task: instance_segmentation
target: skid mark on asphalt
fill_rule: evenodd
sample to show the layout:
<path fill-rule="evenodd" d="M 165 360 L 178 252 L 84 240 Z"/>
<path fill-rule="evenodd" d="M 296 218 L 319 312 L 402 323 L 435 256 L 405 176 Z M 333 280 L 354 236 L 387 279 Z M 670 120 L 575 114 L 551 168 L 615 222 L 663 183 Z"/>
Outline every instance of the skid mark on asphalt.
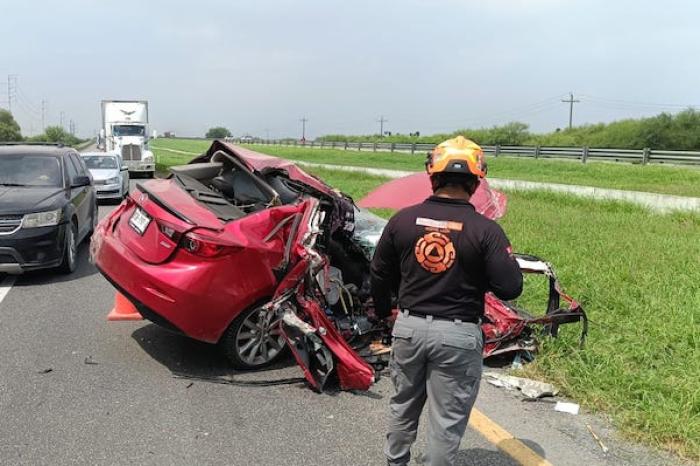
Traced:
<path fill-rule="evenodd" d="M 15 282 L 16 277 L 11 275 L 4 276 L 4 278 L 0 276 L 0 304 L 2 302 L 11 289 Z"/>

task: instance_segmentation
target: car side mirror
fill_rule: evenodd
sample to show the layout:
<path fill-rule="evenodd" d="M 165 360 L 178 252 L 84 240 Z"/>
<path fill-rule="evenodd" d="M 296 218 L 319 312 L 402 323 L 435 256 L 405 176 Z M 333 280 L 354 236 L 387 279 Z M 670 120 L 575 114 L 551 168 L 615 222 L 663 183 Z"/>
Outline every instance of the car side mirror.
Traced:
<path fill-rule="evenodd" d="M 71 186 L 72 188 L 87 186 L 91 185 L 91 180 L 89 176 L 77 176 L 73 178 Z"/>
<path fill-rule="evenodd" d="M 128 167 L 126 165 L 122 165 L 120 170 L 123 171 L 128 171 Z"/>

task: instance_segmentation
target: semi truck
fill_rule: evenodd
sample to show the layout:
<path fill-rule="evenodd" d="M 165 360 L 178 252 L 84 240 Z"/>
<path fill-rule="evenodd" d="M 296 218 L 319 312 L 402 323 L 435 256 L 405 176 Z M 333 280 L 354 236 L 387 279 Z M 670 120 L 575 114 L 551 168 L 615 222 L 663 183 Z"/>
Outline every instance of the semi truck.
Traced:
<path fill-rule="evenodd" d="M 105 151 L 119 153 L 130 173 L 143 174 L 153 178 L 155 170 L 155 159 L 153 154 L 148 148 L 148 102 L 143 100 L 102 100 L 101 105 L 102 127 L 100 131 L 100 139 L 99 144 Z"/>

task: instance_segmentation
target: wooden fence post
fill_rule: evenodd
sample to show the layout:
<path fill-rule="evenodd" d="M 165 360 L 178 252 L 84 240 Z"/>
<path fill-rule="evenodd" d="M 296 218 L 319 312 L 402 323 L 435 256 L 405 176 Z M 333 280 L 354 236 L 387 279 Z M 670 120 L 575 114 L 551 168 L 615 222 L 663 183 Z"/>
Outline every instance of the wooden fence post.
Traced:
<path fill-rule="evenodd" d="M 500 145 L 495 145 L 494 156 L 494 157 L 498 157 L 500 155 L 501 147 Z"/>
<path fill-rule="evenodd" d="M 348 143 L 346 140 L 344 143 L 344 150 L 348 151 L 346 150 L 348 150 Z"/>
<path fill-rule="evenodd" d="M 650 148 L 646 147 L 643 149 L 642 156 L 642 164 L 645 165 L 649 162 L 650 158 L 651 152 Z"/>
<path fill-rule="evenodd" d="M 589 148 L 588 146 L 584 146 L 582 150 L 582 155 L 581 160 L 582 158 L 582 163 L 586 163 L 588 158 L 589 152 Z"/>
<path fill-rule="evenodd" d="M 411 154 L 414 154 L 415 152 L 416 144 L 414 141 L 412 144 L 411 150 Z"/>
<path fill-rule="evenodd" d="M 393 152 L 395 151 L 395 144 L 396 143 L 392 142 L 390 147 L 390 151 Z"/>
<path fill-rule="evenodd" d="M 373 144 L 373 152 L 376 152 L 377 150 L 377 144 L 375 141 Z"/>
<path fill-rule="evenodd" d="M 534 149 L 534 158 L 537 159 L 540 157 L 540 146 L 538 145 L 536 145 Z"/>

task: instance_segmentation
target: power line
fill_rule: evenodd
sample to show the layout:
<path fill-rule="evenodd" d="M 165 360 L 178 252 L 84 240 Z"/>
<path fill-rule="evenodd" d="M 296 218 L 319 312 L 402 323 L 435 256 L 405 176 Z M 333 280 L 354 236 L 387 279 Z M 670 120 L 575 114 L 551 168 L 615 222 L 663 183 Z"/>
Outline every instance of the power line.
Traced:
<path fill-rule="evenodd" d="M 7 79 L 7 93 L 8 109 L 11 114 L 12 112 L 12 103 L 13 97 L 16 98 L 17 80 L 17 75 L 13 74 L 8 74 Z"/>
<path fill-rule="evenodd" d="M 587 101 L 601 103 L 606 103 L 612 105 L 620 105 L 626 107 L 648 107 L 671 108 L 679 108 L 684 109 L 689 108 L 700 107 L 700 105 L 694 104 L 657 103 L 634 101 L 630 100 L 606 98 L 587 95 L 581 95 L 582 98 Z"/>
<path fill-rule="evenodd" d="M 572 127 L 573 105 L 575 103 L 577 103 L 581 101 L 579 100 L 575 100 L 571 91 L 569 94 L 569 99 L 562 99 L 561 102 L 568 103 L 569 103 L 569 129 L 573 128 Z"/>
<path fill-rule="evenodd" d="M 383 117 L 385 116 L 381 115 L 379 120 L 376 121 L 380 123 L 380 137 L 384 137 L 384 130 L 383 130 L 385 121 L 386 122 L 388 122 L 388 120 Z"/>
<path fill-rule="evenodd" d="M 305 140 L 305 131 L 306 123 L 309 121 L 305 116 L 300 119 L 300 120 L 302 123 L 302 140 Z"/>

